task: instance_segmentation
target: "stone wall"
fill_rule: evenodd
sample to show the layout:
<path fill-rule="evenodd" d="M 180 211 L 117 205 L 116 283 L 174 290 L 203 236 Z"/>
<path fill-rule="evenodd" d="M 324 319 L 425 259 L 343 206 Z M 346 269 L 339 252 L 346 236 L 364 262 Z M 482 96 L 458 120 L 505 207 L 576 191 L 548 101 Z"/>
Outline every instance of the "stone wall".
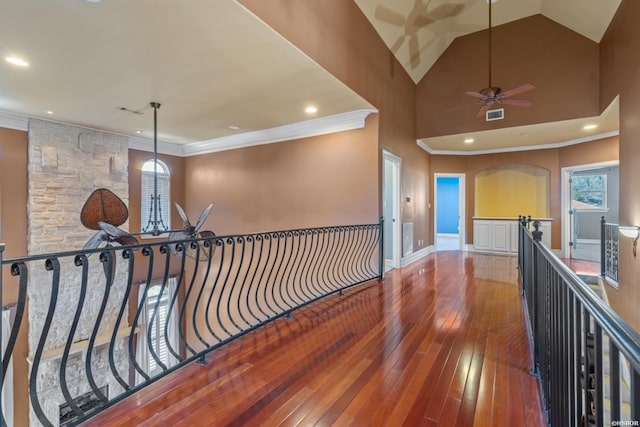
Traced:
<path fill-rule="evenodd" d="M 128 153 L 129 141 L 127 137 L 46 121 L 31 119 L 29 124 L 28 199 L 29 228 L 28 233 L 28 253 L 33 255 L 81 249 L 95 231 L 86 229 L 80 222 L 80 212 L 88 196 L 97 188 L 108 188 L 120 197 L 128 207 Z M 39 403 L 49 418 L 55 421 L 58 416 L 58 406 L 64 401 L 60 388 L 59 372 L 62 352 L 78 305 L 81 285 L 81 269 L 73 264 L 73 257 L 61 257 L 59 290 L 51 327 L 44 348 L 46 355 L 39 366 L 37 378 Z M 29 266 L 29 359 L 33 360 L 52 296 L 52 272 L 45 270 L 44 261 Z M 97 254 L 89 257 L 89 277 L 86 297 L 74 341 L 88 340 L 105 294 L 105 275 Z M 126 270 L 123 259 L 119 259 L 114 283 L 110 290 L 104 317 L 100 323 L 100 333 L 111 333 L 126 287 Z M 90 390 L 84 367 L 87 352 L 81 351 L 70 356 L 65 376 L 71 396 L 75 397 Z M 110 373 L 107 357 L 108 346 L 100 346 L 92 352 L 93 373 L 98 387 L 109 385 L 109 399 L 123 390 Z M 117 343 L 116 364 L 124 379 L 128 378 L 128 360 L 124 343 Z M 40 425 L 31 408 L 31 425 Z M 127 229 L 127 222 L 121 228 Z"/>

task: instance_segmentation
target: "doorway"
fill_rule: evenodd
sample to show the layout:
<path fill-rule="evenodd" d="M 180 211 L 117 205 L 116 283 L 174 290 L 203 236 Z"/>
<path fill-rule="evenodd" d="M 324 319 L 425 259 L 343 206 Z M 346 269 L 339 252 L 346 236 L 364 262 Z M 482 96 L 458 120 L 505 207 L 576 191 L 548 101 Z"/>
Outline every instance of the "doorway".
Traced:
<path fill-rule="evenodd" d="M 383 230 L 385 269 L 387 271 L 401 266 L 400 252 L 401 244 L 400 240 L 401 236 L 400 227 L 400 177 L 401 159 L 388 151 L 383 150 L 383 213 L 384 223 Z"/>
<path fill-rule="evenodd" d="M 562 230 L 562 256 L 568 258 L 596 262 L 600 262 L 601 217 L 604 217 L 607 223 L 618 223 L 619 187 L 619 171 L 618 162 L 614 161 L 567 168 L 562 168 L 562 209 L 563 213 Z"/>
<path fill-rule="evenodd" d="M 454 174 L 438 173 L 434 175 L 435 179 L 434 193 L 435 205 L 434 225 L 435 235 L 435 245 L 436 251 L 449 250 L 463 250 L 465 239 L 465 225 L 466 221 L 465 214 L 465 174 Z"/>

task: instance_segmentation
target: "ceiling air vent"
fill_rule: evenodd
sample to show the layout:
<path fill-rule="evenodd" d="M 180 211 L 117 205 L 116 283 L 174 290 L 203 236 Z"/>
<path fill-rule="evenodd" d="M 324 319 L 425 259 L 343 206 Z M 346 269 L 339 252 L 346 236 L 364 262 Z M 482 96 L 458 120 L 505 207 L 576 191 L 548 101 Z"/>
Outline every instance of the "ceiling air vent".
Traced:
<path fill-rule="evenodd" d="M 504 119 L 504 108 L 499 108 L 501 109 L 490 110 L 486 111 L 486 121 L 500 120 Z"/>

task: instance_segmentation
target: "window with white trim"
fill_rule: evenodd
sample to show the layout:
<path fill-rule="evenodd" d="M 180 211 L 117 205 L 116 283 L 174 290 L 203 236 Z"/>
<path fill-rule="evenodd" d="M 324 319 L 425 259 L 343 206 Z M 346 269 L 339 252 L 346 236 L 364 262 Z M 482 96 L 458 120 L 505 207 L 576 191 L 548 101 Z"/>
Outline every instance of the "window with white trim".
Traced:
<path fill-rule="evenodd" d="M 593 174 L 591 175 L 575 175 L 571 178 L 572 194 L 572 207 L 578 210 L 595 210 L 599 211 L 607 209 L 607 174 Z"/>
<path fill-rule="evenodd" d="M 143 164 L 141 178 L 141 226 L 143 232 L 151 231 L 152 225 L 147 229 L 149 222 L 154 220 L 154 214 L 152 210 L 154 205 L 152 197 L 154 194 L 154 175 L 155 167 L 157 164 L 157 192 L 160 198 L 158 203 L 159 211 L 157 215 L 158 222 L 163 221 L 157 226 L 161 230 L 166 230 L 170 229 L 170 170 L 165 163 L 159 160 L 154 164 L 153 159 L 147 161 Z"/>

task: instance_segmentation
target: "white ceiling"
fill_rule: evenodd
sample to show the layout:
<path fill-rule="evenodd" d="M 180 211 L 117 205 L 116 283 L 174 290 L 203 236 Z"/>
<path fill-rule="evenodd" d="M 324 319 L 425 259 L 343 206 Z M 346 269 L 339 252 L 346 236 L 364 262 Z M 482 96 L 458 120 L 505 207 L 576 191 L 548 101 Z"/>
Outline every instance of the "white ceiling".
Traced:
<path fill-rule="evenodd" d="M 240 134 L 373 107 L 233 0 L 92 0 L 0 0 L 0 110 L 136 136 L 135 130 L 144 130 L 142 137 L 153 138 L 153 110 L 148 106 L 151 101 L 162 103 L 158 113 L 158 138 L 165 142 L 183 144 Z M 5 62 L 3 58 L 10 55 L 22 57 L 31 65 L 27 68 L 20 68 Z M 303 111 L 309 103 L 319 108 L 316 114 L 309 115 Z M 144 114 L 118 110 L 121 106 Z M 232 130 L 228 126 L 238 126 L 240 130 Z"/>

